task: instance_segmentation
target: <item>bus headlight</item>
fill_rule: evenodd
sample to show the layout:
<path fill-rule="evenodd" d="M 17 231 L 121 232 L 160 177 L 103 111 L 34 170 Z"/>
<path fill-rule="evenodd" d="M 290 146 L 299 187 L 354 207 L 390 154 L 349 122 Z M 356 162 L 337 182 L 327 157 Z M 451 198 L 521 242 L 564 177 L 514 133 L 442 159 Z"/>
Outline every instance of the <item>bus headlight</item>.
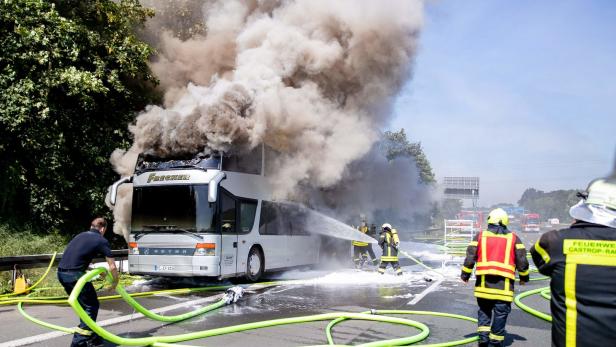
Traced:
<path fill-rule="evenodd" d="M 129 242 L 129 254 L 138 255 L 139 255 L 139 250 L 138 246 L 136 242 Z"/>
<path fill-rule="evenodd" d="M 215 254 L 215 248 L 216 244 L 214 243 L 197 243 L 196 245 L 196 249 L 194 255 L 197 256 L 214 256 Z"/>

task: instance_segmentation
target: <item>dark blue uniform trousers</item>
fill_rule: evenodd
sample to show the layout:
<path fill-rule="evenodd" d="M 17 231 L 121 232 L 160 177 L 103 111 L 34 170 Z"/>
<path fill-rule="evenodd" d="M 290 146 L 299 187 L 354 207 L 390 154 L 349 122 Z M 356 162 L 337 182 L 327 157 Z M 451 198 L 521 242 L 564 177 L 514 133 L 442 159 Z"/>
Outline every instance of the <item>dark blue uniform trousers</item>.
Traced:
<path fill-rule="evenodd" d="M 78 297 L 78 301 L 90 318 L 96 321 L 99 308 L 99 303 L 96 292 L 92 284 L 89 281 L 83 288 L 83 289 Z M 84 272 L 80 271 L 60 272 L 59 270 L 58 275 L 58 279 L 64 288 L 66 292 L 70 295 L 77 282 Z M 71 347 L 83 346 L 87 346 L 91 344 L 98 344 L 102 342 L 101 338 L 93 332 L 88 335 L 76 332 L 73 337 Z M 80 318 L 80 323 L 78 327 L 84 330 L 92 332 L 91 330 Z"/>
<path fill-rule="evenodd" d="M 511 303 L 506 301 L 477 298 L 479 308 L 478 313 L 478 324 L 479 346 L 492 346 L 499 347 L 504 346 L 505 328 L 508 315 L 511 311 Z"/>

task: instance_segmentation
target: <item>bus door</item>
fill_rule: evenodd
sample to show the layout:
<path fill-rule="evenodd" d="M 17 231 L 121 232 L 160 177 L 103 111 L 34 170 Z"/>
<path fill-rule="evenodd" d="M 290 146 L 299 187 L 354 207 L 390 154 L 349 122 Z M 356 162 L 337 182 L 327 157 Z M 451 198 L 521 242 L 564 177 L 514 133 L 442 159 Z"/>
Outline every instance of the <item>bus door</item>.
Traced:
<path fill-rule="evenodd" d="M 225 190 L 220 188 L 220 201 L 221 211 L 220 215 L 221 237 L 220 262 L 220 275 L 224 277 L 237 273 L 238 240 L 237 223 L 237 201 Z"/>
<path fill-rule="evenodd" d="M 255 230 L 254 234 L 252 232 L 254 228 L 256 214 L 257 210 L 258 202 L 257 200 L 241 198 L 237 200 L 239 214 L 238 229 L 238 248 L 237 250 L 238 254 L 237 267 L 238 273 L 246 272 L 247 266 L 247 259 L 250 249 L 254 243 L 255 236 L 253 236 L 259 232 Z"/>

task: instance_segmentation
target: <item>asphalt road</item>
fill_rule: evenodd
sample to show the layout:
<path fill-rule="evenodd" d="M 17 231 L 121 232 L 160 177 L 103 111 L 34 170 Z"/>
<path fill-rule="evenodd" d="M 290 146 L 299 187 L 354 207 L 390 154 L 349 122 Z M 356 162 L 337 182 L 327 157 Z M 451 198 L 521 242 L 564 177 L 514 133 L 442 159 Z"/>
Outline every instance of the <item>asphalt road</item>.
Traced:
<path fill-rule="evenodd" d="M 477 309 L 472 284 L 465 285 L 457 279 L 458 267 L 445 268 L 446 279 L 438 285 L 434 284 L 438 276 L 425 272 L 418 266 L 405 266 L 405 275 L 400 277 L 350 269 L 283 273 L 275 278 L 296 281 L 266 286 L 251 286 L 239 302 L 195 318 L 173 324 L 164 324 L 145 318 L 131 318 L 135 311 L 121 300 L 103 302 L 97 321 L 114 334 L 126 337 L 173 335 L 257 321 L 330 312 L 360 312 L 371 309 L 420 310 L 454 313 L 475 317 Z M 297 346 L 327 344 L 324 330 L 328 322 L 309 323 L 268 328 L 184 342 L 191 345 L 232 347 L 237 346 Z M 56 332 L 32 323 L 21 316 L 14 306 L 0 306 L 0 346 L 70 346 L 71 336 Z M 417 334 L 415 329 L 391 324 L 353 320 L 342 323 L 334 329 L 334 337 L 337 344 L 356 344 Z M 550 324 L 521 311 L 514 305 L 508 321 L 506 345 L 523 346 L 550 346 Z M 475 323 L 447 318 L 414 315 L 407 317 L 427 324 L 431 331 L 430 336 L 422 343 L 437 343 L 472 336 L 476 329 Z M 219 292 L 185 295 L 164 295 L 137 299 L 147 308 L 172 308 L 166 314 L 177 314 L 198 308 L 219 299 Z M 49 305 L 28 305 L 24 308 L 30 315 L 51 323 L 69 327 L 77 324 L 76 316 L 70 307 Z M 549 313 L 549 302 L 538 296 L 524 301 L 531 306 Z M 141 291 L 172 286 L 169 281 L 146 283 L 129 289 Z M 548 285 L 547 281 L 537 281 L 525 286 L 516 286 L 516 292 Z M 521 234 L 528 248 L 540 234 Z M 440 261 L 429 261 L 429 266 L 440 266 Z M 188 306 L 174 308 L 180 303 Z M 429 283 L 425 278 L 435 279 Z"/>

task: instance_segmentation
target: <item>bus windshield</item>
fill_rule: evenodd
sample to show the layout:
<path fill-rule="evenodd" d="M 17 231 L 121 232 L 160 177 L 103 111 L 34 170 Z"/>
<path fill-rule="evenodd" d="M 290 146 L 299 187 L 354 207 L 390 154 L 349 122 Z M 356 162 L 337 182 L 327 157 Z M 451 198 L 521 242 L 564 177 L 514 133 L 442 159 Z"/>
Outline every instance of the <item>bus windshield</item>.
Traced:
<path fill-rule="evenodd" d="M 177 231 L 200 232 L 216 232 L 216 203 L 208 203 L 208 185 L 179 185 L 175 186 L 135 187 L 133 193 L 131 232 L 136 233 L 173 232 Z"/>

